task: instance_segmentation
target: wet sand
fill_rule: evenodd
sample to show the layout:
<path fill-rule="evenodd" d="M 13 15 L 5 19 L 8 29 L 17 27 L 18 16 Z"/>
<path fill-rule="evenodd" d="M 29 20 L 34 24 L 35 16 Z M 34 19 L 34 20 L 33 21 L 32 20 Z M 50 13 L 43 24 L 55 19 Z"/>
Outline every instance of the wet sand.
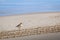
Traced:
<path fill-rule="evenodd" d="M 35 35 L 22 37 L 13 38 L 5 39 L 0 39 L 1 40 L 60 40 L 60 32 L 58 33 L 52 33 L 39 35 Z"/>

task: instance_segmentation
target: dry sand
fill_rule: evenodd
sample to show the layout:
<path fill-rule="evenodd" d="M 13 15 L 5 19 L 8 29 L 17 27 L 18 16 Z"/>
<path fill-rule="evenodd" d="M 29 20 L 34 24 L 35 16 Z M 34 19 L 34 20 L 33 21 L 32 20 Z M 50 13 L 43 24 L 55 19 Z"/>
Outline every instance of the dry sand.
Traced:
<path fill-rule="evenodd" d="M 22 24 L 23 26 L 21 28 L 21 29 L 34 28 L 38 26 L 42 27 L 43 26 L 49 26 L 53 25 L 60 24 L 60 12 L 54 12 L 56 13 L 49 12 L 51 13 L 37 13 L 33 14 L 35 13 L 29 14 L 19 15 L 7 16 L 0 17 L 0 31 L 4 31 L 13 30 L 19 29 L 16 27 L 20 22 L 24 23 Z"/>

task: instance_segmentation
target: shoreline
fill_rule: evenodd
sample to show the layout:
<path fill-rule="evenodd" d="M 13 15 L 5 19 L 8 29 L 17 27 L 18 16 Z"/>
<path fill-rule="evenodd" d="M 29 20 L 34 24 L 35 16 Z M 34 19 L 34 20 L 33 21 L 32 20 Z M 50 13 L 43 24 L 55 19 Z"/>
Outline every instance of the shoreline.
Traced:
<path fill-rule="evenodd" d="M 59 15 L 60 12 L 30 12 L 32 13 L 27 13 L 15 14 L 3 16 L 0 16 L 0 17 L 4 17 L 15 16 L 25 15 L 29 15 L 40 14 L 54 14 L 58 13 Z"/>

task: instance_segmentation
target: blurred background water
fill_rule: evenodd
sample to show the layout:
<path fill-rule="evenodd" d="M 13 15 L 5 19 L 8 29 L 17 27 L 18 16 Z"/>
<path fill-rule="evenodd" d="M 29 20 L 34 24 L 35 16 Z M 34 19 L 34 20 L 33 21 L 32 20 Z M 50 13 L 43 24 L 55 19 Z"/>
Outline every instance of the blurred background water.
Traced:
<path fill-rule="evenodd" d="M 60 0 L 0 0 L 0 16 L 3 16 L 16 14 L 23 14 L 33 12 L 60 12 Z"/>

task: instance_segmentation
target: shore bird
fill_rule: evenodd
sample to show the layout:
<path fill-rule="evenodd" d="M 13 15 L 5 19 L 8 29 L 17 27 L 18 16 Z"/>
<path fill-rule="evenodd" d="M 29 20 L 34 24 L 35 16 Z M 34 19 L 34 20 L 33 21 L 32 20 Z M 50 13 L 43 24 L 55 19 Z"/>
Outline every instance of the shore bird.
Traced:
<path fill-rule="evenodd" d="M 19 31 L 22 26 L 22 23 L 20 23 L 15 27 L 18 27 Z"/>

